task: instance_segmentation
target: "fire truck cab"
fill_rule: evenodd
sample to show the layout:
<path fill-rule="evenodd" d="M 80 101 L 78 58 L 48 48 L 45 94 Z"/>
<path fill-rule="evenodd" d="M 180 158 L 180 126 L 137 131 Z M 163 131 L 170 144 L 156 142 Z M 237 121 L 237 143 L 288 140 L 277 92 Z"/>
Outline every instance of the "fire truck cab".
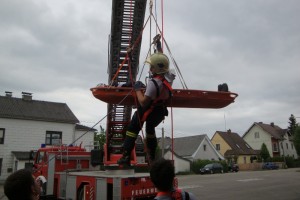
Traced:
<path fill-rule="evenodd" d="M 101 170 L 100 166 L 103 161 L 103 150 L 99 149 L 94 149 L 90 151 L 86 151 L 86 149 L 79 146 L 75 147 L 61 145 L 63 146 L 45 147 L 40 148 L 35 154 L 33 168 L 33 175 L 37 178 L 42 175 L 47 181 L 45 195 L 46 196 L 41 196 L 41 199 L 72 199 L 77 200 L 90 199 L 94 200 L 115 199 L 153 199 L 157 191 L 151 181 L 148 173 L 137 173 L 134 168 L 130 168 L 120 169 L 119 166 L 111 166 L 111 169 Z"/>

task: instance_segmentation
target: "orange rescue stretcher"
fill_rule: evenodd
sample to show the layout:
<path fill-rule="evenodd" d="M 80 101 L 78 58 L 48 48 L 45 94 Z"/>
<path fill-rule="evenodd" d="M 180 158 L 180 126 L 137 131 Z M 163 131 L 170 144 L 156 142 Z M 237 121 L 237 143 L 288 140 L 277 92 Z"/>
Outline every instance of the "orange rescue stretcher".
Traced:
<path fill-rule="evenodd" d="M 225 107 L 234 102 L 234 101 L 238 94 L 229 92 L 211 91 L 200 90 L 178 89 L 173 89 L 173 96 L 168 100 L 167 105 L 168 107 L 187 108 L 209 108 L 216 109 Z M 110 104 L 125 105 L 135 106 L 137 101 L 133 98 L 136 98 L 136 94 L 134 90 L 130 87 L 119 87 L 109 86 L 103 85 L 105 86 L 98 86 L 91 89 L 93 96 L 102 101 Z"/>

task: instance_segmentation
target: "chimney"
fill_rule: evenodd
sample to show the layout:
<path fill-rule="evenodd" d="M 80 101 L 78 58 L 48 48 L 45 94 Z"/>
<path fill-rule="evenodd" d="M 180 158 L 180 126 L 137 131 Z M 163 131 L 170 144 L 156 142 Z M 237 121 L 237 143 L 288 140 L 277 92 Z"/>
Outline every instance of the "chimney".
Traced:
<path fill-rule="evenodd" d="M 4 96 L 8 97 L 12 97 L 12 92 L 9 91 L 5 91 L 5 93 L 6 95 Z"/>
<path fill-rule="evenodd" d="M 231 133 L 231 129 L 228 129 L 227 132 L 228 133 L 230 134 Z"/>
<path fill-rule="evenodd" d="M 32 93 L 22 92 L 22 99 L 26 101 L 31 101 L 32 99 Z"/>
<path fill-rule="evenodd" d="M 274 122 L 271 122 L 270 124 L 273 128 L 274 126 Z"/>

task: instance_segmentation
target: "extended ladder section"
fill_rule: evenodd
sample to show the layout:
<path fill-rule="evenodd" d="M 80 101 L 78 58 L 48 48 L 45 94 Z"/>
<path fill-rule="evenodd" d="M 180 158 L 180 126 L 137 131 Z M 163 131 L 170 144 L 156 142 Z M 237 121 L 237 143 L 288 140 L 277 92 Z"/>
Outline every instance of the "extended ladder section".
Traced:
<path fill-rule="evenodd" d="M 135 81 L 138 70 L 140 50 L 141 46 L 141 37 L 145 15 L 145 12 L 147 0 L 112 0 L 112 9 L 111 32 L 110 38 L 109 61 L 108 71 L 109 77 L 108 82 L 111 83 L 113 78 L 114 83 L 121 84 L 131 81 Z M 122 146 L 127 127 L 131 119 L 132 106 L 115 104 L 108 104 L 107 110 L 108 114 L 107 119 L 106 134 L 105 159 L 104 163 L 107 165 L 116 164 L 117 160 L 121 157 L 122 150 Z M 129 48 L 132 48 L 131 54 L 128 62 L 124 62 Z M 123 62 L 123 66 L 119 71 L 119 69 Z"/>

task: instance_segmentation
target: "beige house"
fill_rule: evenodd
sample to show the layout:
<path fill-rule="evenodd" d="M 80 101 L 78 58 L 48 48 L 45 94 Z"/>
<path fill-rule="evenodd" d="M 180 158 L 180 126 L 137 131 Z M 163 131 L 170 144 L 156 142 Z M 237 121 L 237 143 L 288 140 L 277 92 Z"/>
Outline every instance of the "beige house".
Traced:
<path fill-rule="evenodd" d="M 253 150 L 249 144 L 247 144 L 239 134 L 235 133 L 230 130 L 226 131 L 228 132 L 216 131 L 211 140 L 212 143 L 215 147 L 217 151 L 224 156 L 226 160 L 230 163 L 243 164 L 252 163 L 255 158 L 257 157 L 258 151 Z"/>

